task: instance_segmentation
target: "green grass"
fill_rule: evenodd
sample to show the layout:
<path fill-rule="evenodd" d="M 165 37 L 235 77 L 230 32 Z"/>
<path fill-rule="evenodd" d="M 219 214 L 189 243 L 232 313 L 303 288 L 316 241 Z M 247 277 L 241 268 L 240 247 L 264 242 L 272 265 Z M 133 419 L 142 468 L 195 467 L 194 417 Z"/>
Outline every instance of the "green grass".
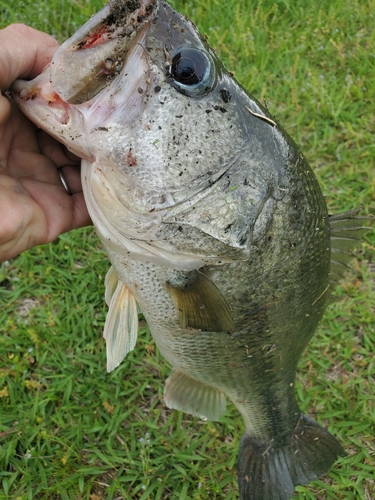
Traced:
<path fill-rule="evenodd" d="M 162 398 L 163 384 L 170 369 L 158 355 L 144 321 L 135 351 L 109 376 L 105 368 L 105 345 L 101 335 L 106 313 L 103 279 L 109 265 L 91 228 L 64 235 L 51 245 L 35 248 L 0 266 L 0 499 L 83 499 L 198 500 L 215 499 L 232 500 L 238 498 L 236 471 L 237 451 L 243 423 L 232 406 L 218 423 L 206 423 L 182 413 L 165 409 Z M 368 0 L 295 1 L 245 0 L 191 0 L 187 2 L 174 0 L 175 8 L 191 16 L 241 83 L 260 100 L 266 99 L 269 109 L 302 148 L 319 178 L 331 213 L 358 207 L 375 211 L 375 113 L 375 2 Z M 328 309 L 320 327 L 299 363 L 297 392 L 302 410 L 326 425 L 341 440 L 349 455 L 337 463 L 326 477 L 306 487 L 297 487 L 296 500 L 370 500 L 375 498 L 375 356 L 375 233 L 369 232 L 342 284 L 334 293 L 340 299 Z M 19 20 L 50 33 L 62 41 L 103 4 L 100 0 L 23 1 L 0 1 L 0 21 L 3 26 Z"/>

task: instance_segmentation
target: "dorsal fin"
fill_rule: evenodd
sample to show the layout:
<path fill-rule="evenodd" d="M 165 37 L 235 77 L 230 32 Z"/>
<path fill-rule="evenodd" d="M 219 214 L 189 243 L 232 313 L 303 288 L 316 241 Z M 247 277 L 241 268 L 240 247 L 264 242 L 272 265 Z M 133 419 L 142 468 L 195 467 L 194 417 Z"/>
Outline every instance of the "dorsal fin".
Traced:
<path fill-rule="evenodd" d="M 365 224 L 371 224 L 374 220 L 372 216 L 359 216 L 359 209 L 329 216 L 329 220 L 331 237 L 331 258 L 330 279 L 331 283 L 337 283 L 343 276 L 348 267 L 347 265 L 353 257 L 351 251 L 360 243 L 363 236 L 370 228 Z"/>

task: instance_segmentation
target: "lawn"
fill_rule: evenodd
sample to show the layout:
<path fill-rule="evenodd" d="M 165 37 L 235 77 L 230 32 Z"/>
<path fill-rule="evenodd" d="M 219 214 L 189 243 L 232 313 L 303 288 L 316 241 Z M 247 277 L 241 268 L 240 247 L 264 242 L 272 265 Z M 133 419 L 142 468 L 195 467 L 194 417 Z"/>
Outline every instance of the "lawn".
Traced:
<path fill-rule="evenodd" d="M 91 227 L 63 235 L 48 246 L 37 247 L 0 266 L 0 495 L 0 499 L 77 500 L 131 499 L 146 500 L 233 500 L 238 498 L 236 460 L 244 424 L 232 405 L 218 423 L 205 422 L 177 411 L 168 410 L 163 403 L 163 385 L 170 369 L 155 347 L 145 322 L 141 319 L 139 339 L 136 348 L 114 372 L 106 374 L 105 343 L 101 336 L 105 318 L 104 279 L 109 264 Z M 320 181 L 331 214 L 361 206 L 363 213 L 375 212 L 375 0 L 337 0 L 309 2 L 302 0 L 188 0 L 174 0 L 173 6 L 193 19 L 237 79 L 259 100 L 266 100 L 268 108 L 301 147 Z M 375 231 L 371 230 L 358 250 L 341 286 L 333 291 L 338 300 L 327 309 L 324 319 L 300 361 L 296 389 L 301 409 L 324 425 L 341 441 L 348 455 L 340 459 L 324 479 L 296 488 L 295 500 L 373 500 L 375 496 Z M 54 35 L 61 42 L 104 4 L 99 0 L 10 0 L 0 3 L 0 23 L 23 22 Z"/>

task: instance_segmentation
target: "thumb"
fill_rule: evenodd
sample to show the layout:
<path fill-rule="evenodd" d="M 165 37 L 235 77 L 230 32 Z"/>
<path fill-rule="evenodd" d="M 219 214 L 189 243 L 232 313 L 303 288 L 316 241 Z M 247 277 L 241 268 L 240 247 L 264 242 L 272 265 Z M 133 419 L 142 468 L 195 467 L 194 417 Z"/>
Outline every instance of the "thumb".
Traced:
<path fill-rule="evenodd" d="M 38 75 L 49 62 L 59 45 L 57 41 L 51 36 L 22 24 L 13 24 L 0 31 L 0 91 L 6 91 L 17 78 L 31 79 Z"/>

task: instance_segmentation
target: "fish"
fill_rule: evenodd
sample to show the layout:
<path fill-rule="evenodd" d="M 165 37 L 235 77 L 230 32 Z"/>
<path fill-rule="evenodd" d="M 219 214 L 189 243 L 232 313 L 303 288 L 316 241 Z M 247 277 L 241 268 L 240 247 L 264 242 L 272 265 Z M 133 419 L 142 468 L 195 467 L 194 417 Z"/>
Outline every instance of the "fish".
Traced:
<path fill-rule="evenodd" d="M 300 410 L 294 393 L 297 362 L 314 333 L 330 300 L 331 289 L 342 277 L 351 258 L 351 252 L 368 229 L 369 219 L 356 210 L 330 216 L 318 181 L 298 146 L 270 113 L 236 81 L 192 22 L 162 0 L 112 0 L 58 49 L 49 65 L 32 81 L 17 80 L 12 88 L 15 102 L 30 119 L 82 159 L 81 168 L 83 190 L 89 213 L 111 264 L 105 280 L 105 299 L 109 307 L 103 333 L 106 343 L 108 372 L 114 370 L 136 345 L 139 309 L 146 319 L 157 347 L 173 368 L 165 384 L 164 398 L 166 406 L 209 420 L 218 420 L 225 411 L 227 398 L 236 406 L 244 421 L 245 430 L 239 447 L 238 472 L 240 500 L 288 500 L 298 484 L 306 484 L 326 473 L 345 450 L 332 434 Z"/>

